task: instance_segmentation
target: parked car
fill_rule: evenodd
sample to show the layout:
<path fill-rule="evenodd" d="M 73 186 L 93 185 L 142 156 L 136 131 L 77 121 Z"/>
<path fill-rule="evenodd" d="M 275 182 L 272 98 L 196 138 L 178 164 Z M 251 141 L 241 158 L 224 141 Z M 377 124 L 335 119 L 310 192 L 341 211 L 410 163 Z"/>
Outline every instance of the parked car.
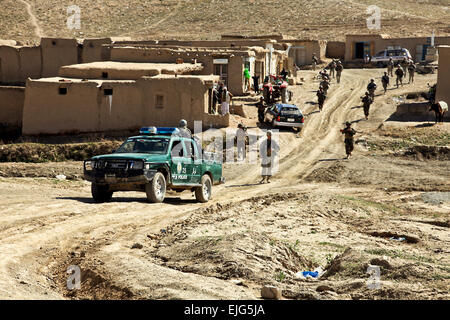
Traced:
<path fill-rule="evenodd" d="M 391 57 L 395 63 L 393 64 L 397 64 L 402 61 L 405 57 L 409 59 L 412 59 L 410 52 L 406 49 L 404 48 L 400 48 L 402 49 L 386 49 L 382 51 L 371 57 L 371 63 L 376 65 L 378 67 L 386 67 L 388 62 Z"/>
<path fill-rule="evenodd" d="M 104 202 L 110 200 L 115 191 L 145 191 L 149 202 L 160 202 L 164 200 L 167 189 L 178 191 L 189 190 L 195 192 L 196 199 L 201 202 L 207 202 L 212 197 L 212 185 L 225 182 L 222 173 L 222 160 L 214 154 L 203 152 L 200 145 L 195 139 L 183 136 L 177 128 L 167 128 L 145 127 L 140 130 L 141 135 L 128 138 L 116 151 L 111 154 L 95 156 L 88 160 L 84 161 L 84 179 L 91 182 L 91 191 L 93 199 L 97 202 Z"/>
<path fill-rule="evenodd" d="M 301 130 L 304 124 L 304 117 L 300 109 L 296 105 L 286 104 L 275 104 L 266 110 L 265 117 L 265 121 L 269 123 L 274 127 L 278 126 L 295 128 L 299 131 Z"/>

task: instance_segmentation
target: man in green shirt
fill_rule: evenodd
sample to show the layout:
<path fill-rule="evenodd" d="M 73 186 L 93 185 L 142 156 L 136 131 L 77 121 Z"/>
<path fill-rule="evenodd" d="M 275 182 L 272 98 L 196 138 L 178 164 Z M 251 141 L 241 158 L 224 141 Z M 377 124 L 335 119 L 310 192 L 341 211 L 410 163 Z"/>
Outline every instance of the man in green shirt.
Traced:
<path fill-rule="evenodd" d="M 249 91 L 249 85 L 251 76 L 249 71 L 248 68 L 245 68 L 244 71 L 245 88 L 244 90 L 245 92 Z"/>

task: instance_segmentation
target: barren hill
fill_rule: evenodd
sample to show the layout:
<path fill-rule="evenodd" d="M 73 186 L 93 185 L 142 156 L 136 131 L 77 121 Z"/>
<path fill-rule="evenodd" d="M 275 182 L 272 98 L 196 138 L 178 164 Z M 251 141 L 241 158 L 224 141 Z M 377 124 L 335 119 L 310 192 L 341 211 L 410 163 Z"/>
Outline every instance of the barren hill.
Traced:
<path fill-rule="evenodd" d="M 343 40 L 346 33 L 366 33 L 370 32 L 385 33 L 396 36 L 430 35 L 434 28 L 438 35 L 450 35 L 450 4 L 448 0 L 282 0 L 275 1 L 269 0 L 129 0 L 125 1 L 111 0 L 32 0 L 1 0 L 0 5 L 0 38 L 20 40 L 25 43 L 36 42 L 41 31 L 44 36 L 73 37 L 83 38 L 113 36 L 130 36 L 137 39 L 160 38 L 178 38 L 217 39 L 220 34 L 242 34 L 246 35 L 282 33 L 293 37 L 335 40 Z M 378 5 L 381 9 L 381 30 L 369 30 L 366 25 L 366 20 L 369 15 L 366 11 L 369 5 Z M 68 16 L 67 7 L 74 4 L 81 8 L 81 30 L 69 30 L 66 24 Z"/>

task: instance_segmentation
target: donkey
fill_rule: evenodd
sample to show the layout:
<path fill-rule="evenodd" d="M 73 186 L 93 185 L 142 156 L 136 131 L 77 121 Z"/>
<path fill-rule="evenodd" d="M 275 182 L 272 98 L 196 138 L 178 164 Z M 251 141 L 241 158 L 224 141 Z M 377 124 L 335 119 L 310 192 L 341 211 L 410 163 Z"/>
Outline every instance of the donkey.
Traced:
<path fill-rule="evenodd" d="M 435 113 L 436 118 L 435 123 L 439 123 L 437 122 L 443 123 L 444 115 L 448 110 L 448 106 L 446 102 L 442 101 L 440 101 L 436 103 L 432 103 L 431 102 L 429 111 L 434 111 Z"/>

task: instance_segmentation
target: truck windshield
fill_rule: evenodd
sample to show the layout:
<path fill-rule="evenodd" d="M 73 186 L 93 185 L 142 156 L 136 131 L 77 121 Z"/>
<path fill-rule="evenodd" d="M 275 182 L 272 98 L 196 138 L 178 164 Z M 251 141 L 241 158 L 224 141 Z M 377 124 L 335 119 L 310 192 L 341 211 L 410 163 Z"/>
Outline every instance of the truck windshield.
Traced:
<path fill-rule="evenodd" d="M 167 151 L 169 143 L 169 139 L 161 138 L 153 138 L 149 139 L 130 139 L 123 143 L 114 153 L 144 153 L 161 154 L 165 154 Z"/>

